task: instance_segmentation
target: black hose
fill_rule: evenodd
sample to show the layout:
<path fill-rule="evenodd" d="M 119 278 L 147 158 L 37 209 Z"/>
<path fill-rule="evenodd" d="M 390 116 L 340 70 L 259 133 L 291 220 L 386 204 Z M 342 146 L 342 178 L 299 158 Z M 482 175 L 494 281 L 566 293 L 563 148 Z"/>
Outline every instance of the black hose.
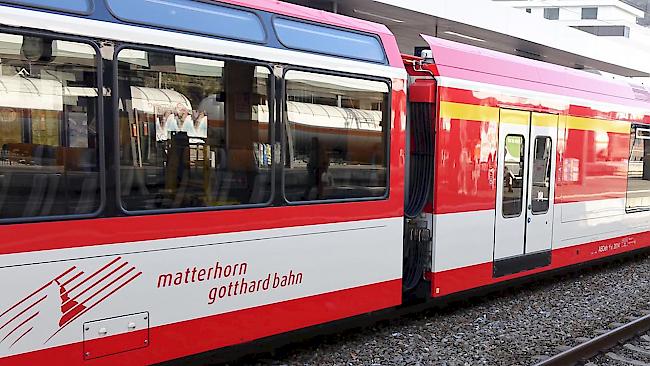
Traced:
<path fill-rule="evenodd" d="M 415 218 L 423 211 L 424 207 L 429 199 L 433 181 L 434 158 L 432 126 L 433 122 L 433 105 L 430 103 L 414 102 L 410 104 L 411 136 L 411 147 L 409 173 L 409 184 L 408 197 L 406 197 L 405 210 L 405 216 L 408 218 Z"/>
<path fill-rule="evenodd" d="M 413 231 L 409 230 L 405 242 L 403 260 L 403 280 L 402 285 L 404 291 L 409 291 L 415 288 L 424 274 L 425 260 L 427 254 L 426 249 L 426 241 L 416 238 Z"/>

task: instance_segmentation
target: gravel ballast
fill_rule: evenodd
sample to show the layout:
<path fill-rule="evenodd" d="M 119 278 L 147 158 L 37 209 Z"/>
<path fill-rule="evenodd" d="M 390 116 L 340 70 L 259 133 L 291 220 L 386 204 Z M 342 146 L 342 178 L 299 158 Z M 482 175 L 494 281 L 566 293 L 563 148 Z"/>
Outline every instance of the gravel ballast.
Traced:
<path fill-rule="evenodd" d="M 573 346 L 580 337 L 593 338 L 601 329 L 609 329 L 612 323 L 625 322 L 627 318 L 650 306 L 650 258 L 647 254 L 638 258 L 608 264 L 574 274 L 540 280 L 517 288 L 452 304 L 440 309 L 429 310 L 372 326 L 314 339 L 283 347 L 272 355 L 266 354 L 242 359 L 229 365 L 533 365 L 543 357 L 559 353 L 563 346 Z"/>

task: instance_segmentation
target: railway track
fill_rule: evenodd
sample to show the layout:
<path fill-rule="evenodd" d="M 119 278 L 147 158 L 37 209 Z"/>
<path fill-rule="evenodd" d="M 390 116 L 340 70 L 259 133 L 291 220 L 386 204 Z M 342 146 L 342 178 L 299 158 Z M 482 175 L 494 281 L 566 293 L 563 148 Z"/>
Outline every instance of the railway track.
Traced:
<path fill-rule="evenodd" d="M 636 318 L 625 324 L 618 324 L 614 329 L 606 331 L 592 339 L 590 339 L 536 364 L 535 366 L 556 366 L 579 365 L 593 366 L 614 365 L 625 365 L 650 366 L 650 335 L 646 334 L 650 331 L 650 311 L 643 311 L 644 315 Z"/>

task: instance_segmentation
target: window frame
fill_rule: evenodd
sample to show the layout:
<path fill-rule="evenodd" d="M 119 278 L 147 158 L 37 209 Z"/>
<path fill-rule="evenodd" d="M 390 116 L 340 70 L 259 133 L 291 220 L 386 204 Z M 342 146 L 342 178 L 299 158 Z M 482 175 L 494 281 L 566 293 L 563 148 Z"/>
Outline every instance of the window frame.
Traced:
<path fill-rule="evenodd" d="M 0 33 L 11 34 L 23 36 L 40 37 L 46 37 L 58 40 L 79 43 L 89 45 L 95 51 L 94 64 L 96 72 L 96 86 L 98 93 L 96 105 L 97 109 L 96 123 L 97 123 L 97 140 L 98 145 L 97 152 L 99 195 L 99 204 L 94 212 L 82 214 L 53 215 L 43 216 L 35 216 L 15 218 L 0 218 L 0 225 L 7 224 L 62 221 L 97 218 L 101 216 L 106 209 L 107 198 L 106 163 L 105 136 L 105 121 L 104 98 L 106 97 L 104 93 L 104 79 L 103 75 L 104 71 L 100 47 L 93 39 L 52 32 L 29 29 L 8 27 L 2 25 L 0 28 Z"/>
<path fill-rule="evenodd" d="M 392 135 L 390 119 L 392 114 L 392 80 L 388 78 L 313 68 L 300 66 L 289 65 L 283 68 L 280 86 L 280 94 L 278 99 L 279 119 L 278 125 L 281 130 L 280 143 L 280 164 L 281 168 L 280 179 L 281 188 L 280 191 L 282 204 L 290 206 L 313 205 L 335 203 L 358 202 L 378 201 L 390 199 L 391 157 L 391 139 Z M 386 84 L 388 88 L 386 99 L 386 111 L 383 117 L 386 127 L 384 132 L 385 136 L 386 178 L 386 192 L 381 196 L 373 197 L 328 199 L 301 201 L 291 201 L 287 199 L 285 188 L 286 184 L 285 179 L 285 164 L 288 158 L 285 153 L 287 151 L 288 143 L 286 116 L 287 86 L 286 74 L 291 71 L 295 71 L 325 75 L 344 77 L 372 81 L 382 82 Z"/>
<path fill-rule="evenodd" d="M 632 134 L 630 130 L 630 139 L 628 157 L 627 167 L 626 182 L 625 205 L 625 212 L 626 214 L 650 211 L 650 205 L 644 206 L 640 206 L 630 207 L 628 204 L 628 198 L 630 183 L 630 167 L 632 151 L 634 144 L 635 140 L 631 138 Z M 638 134 L 637 128 L 641 128 L 643 129 L 650 130 L 650 124 L 646 124 L 635 122 L 630 122 L 630 129 L 633 129 L 635 138 Z"/>
<path fill-rule="evenodd" d="M 550 149 L 548 158 L 549 168 L 544 174 L 546 179 L 548 173 L 549 184 L 548 191 L 548 199 L 547 206 L 545 211 L 535 211 L 532 206 L 532 200 L 533 198 L 531 194 L 532 192 L 527 195 L 531 198 L 531 211 L 530 209 L 532 215 L 542 215 L 547 214 L 551 206 L 550 202 L 551 198 L 553 183 L 551 180 L 552 174 L 552 168 L 553 150 L 553 141 L 551 136 L 545 135 L 537 135 L 534 142 L 532 152 L 536 154 L 537 140 L 540 139 L 546 139 L 549 143 Z M 533 183 L 532 176 L 528 176 L 531 183 L 531 188 Z M 533 166 L 532 165 L 528 168 L 532 170 Z M 535 159 L 533 157 L 533 164 Z"/>
<path fill-rule="evenodd" d="M 112 64 L 113 71 L 111 88 L 113 92 L 111 98 L 114 106 L 119 106 L 119 91 L 117 87 L 119 79 L 119 53 L 125 49 L 150 52 L 170 53 L 174 55 L 206 59 L 213 61 L 233 61 L 246 63 L 262 67 L 266 67 L 269 71 L 268 101 L 269 107 L 269 129 L 270 133 L 269 140 L 272 147 L 272 157 L 276 156 L 277 138 L 275 130 L 277 123 L 275 119 L 276 91 L 276 77 L 272 63 L 266 61 L 222 55 L 209 54 L 160 46 L 151 46 L 128 43 L 122 43 L 114 49 Z M 243 209 L 272 207 L 277 193 L 276 181 L 277 159 L 273 158 L 269 169 L 271 174 L 270 179 L 271 188 L 269 197 L 265 202 L 250 204 L 177 208 L 144 210 L 127 210 L 122 201 L 121 178 L 120 143 L 119 133 L 115 132 L 112 143 L 114 147 L 113 158 L 115 162 L 114 167 L 115 180 L 116 204 L 120 212 L 128 216 L 136 216 L 199 212 L 207 212 Z M 112 123 L 114 131 L 119 131 L 119 112 L 115 110 Z"/>
<path fill-rule="evenodd" d="M 507 219 L 516 218 L 520 217 L 525 210 L 527 205 L 527 195 L 524 195 L 523 193 L 524 187 L 528 192 L 528 188 L 527 186 L 528 182 L 522 180 L 522 191 L 519 199 L 521 203 L 520 210 L 517 215 L 506 215 L 504 211 L 504 198 L 503 194 L 506 185 L 502 183 L 501 210 L 502 214 L 502 218 Z M 520 156 L 521 161 L 523 161 L 524 165 L 523 171 L 526 172 L 530 167 L 525 166 L 529 163 L 526 158 L 526 136 L 518 133 L 514 133 L 510 134 L 506 134 L 504 144 L 508 137 L 511 136 L 521 137 L 523 145 L 524 156 Z M 504 156 L 503 163 L 504 168 L 506 163 L 506 162 Z"/>
<path fill-rule="evenodd" d="M 380 36 L 376 34 L 363 32 L 358 30 L 334 26 L 329 24 L 320 23 L 308 20 L 273 14 L 270 21 L 270 26 L 277 41 L 281 45 L 286 49 L 292 51 L 319 55 L 328 57 L 332 57 L 366 63 L 371 63 L 377 65 L 388 65 L 389 61 L 384 44 Z M 334 30 L 358 34 L 359 35 L 371 37 L 377 40 L 383 54 L 384 59 L 381 61 L 376 61 L 368 60 L 346 56 L 333 54 L 287 46 L 278 34 L 275 24 L 276 19 L 292 21 L 308 25 L 317 26 Z"/>

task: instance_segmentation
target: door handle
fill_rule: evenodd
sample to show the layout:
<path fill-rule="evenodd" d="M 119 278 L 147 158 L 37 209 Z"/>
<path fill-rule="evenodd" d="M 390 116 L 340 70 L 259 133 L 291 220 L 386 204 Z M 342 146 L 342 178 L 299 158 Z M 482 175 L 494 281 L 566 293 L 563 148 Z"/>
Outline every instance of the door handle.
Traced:
<path fill-rule="evenodd" d="M 527 219 L 527 223 L 531 223 L 531 219 L 529 216 Z"/>

